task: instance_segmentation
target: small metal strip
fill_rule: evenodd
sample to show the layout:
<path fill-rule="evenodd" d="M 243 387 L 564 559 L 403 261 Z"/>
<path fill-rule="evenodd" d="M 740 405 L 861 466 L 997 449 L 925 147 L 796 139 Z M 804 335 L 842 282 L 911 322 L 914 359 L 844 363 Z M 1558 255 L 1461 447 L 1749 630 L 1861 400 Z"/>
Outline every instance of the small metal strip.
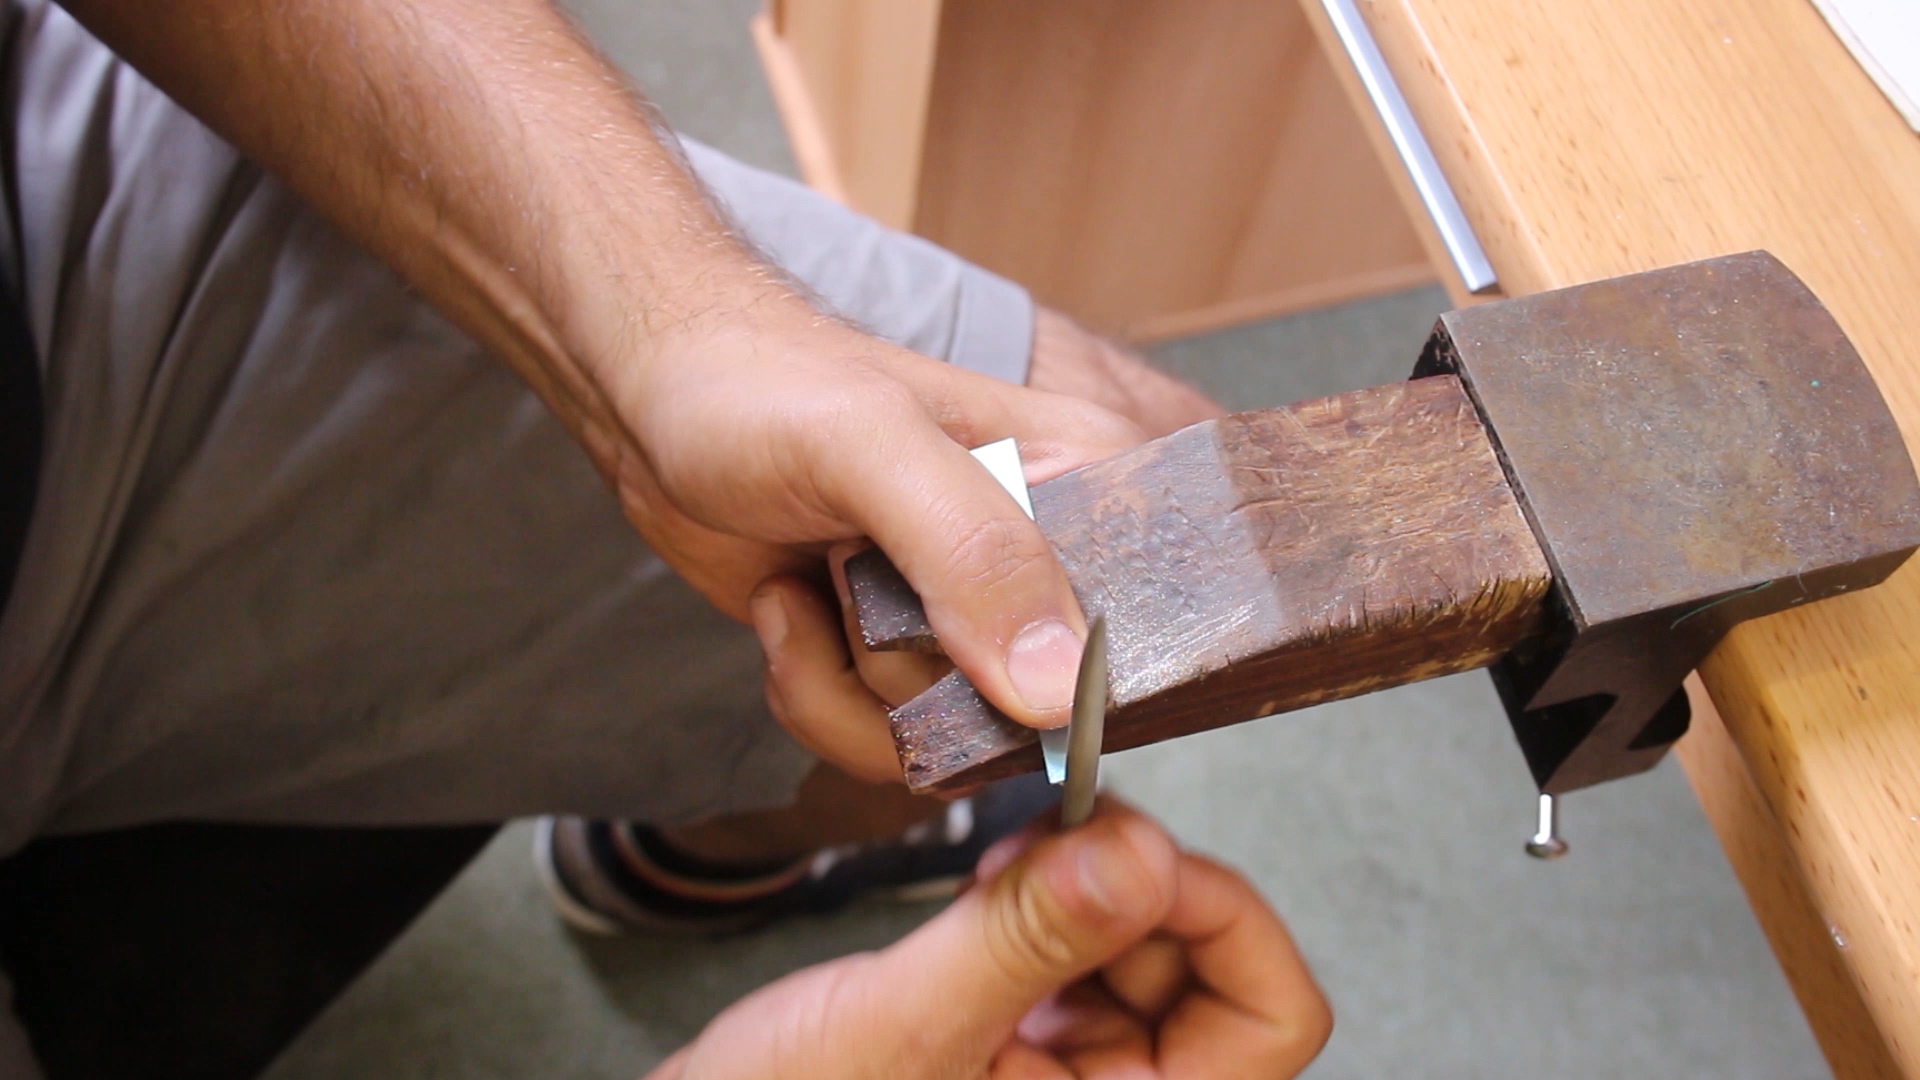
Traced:
<path fill-rule="evenodd" d="M 972 449 L 971 455 L 981 463 L 1001 486 L 1010 493 L 1030 519 L 1034 516 L 1029 492 L 1015 439 L 1010 437 Z M 1066 781 L 1068 773 L 1067 761 L 1069 728 L 1065 727 L 1038 732 L 1048 780 L 1051 784 L 1060 785 Z"/>
<path fill-rule="evenodd" d="M 1481 245 L 1357 7 L 1354 0 L 1323 0 L 1323 5 L 1421 199 L 1468 292 L 1481 293 L 1497 285 L 1496 275 Z"/>
<path fill-rule="evenodd" d="M 1062 811 L 1062 828 L 1073 828 L 1084 822 L 1092 812 L 1097 794 L 1100 757 L 1103 749 L 1105 716 L 1108 705 L 1108 662 L 1105 615 L 1095 617 L 1089 631 L 1077 676 L 1068 740 Z"/>

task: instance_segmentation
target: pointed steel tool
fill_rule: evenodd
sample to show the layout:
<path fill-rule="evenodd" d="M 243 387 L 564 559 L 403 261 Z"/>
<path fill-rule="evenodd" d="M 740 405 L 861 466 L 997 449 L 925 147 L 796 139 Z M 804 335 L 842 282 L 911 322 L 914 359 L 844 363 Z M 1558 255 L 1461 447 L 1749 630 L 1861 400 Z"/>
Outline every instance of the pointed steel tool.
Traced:
<path fill-rule="evenodd" d="M 1029 492 L 1015 439 L 1010 437 L 973 449 L 971 453 L 1014 498 L 1030 519 L 1034 516 Z M 1039 738 L 1049 784 L 1061 785 L 1067 776 L 1068 728 L 1039 731 Z"/>
<path fill-rule="evenodd" d="M 1071 718 L 1068 728 L 1062 815 L 1062 828 L 1073 828 L 1086 820 L 1092 812 L 1097 792 L 1099 764 L 1104 738 L 1105 716 L 1108 704 L 1108 659 L 1105 615 L 1099 615 L 1092 622 L 1078 670 Z"/>

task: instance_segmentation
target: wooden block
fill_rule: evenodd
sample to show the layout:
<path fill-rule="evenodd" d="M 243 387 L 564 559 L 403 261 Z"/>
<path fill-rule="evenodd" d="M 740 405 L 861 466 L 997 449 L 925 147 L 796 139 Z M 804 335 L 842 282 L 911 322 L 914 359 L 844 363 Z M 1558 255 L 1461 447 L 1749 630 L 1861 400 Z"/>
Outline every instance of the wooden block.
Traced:
<path fill-rule="evenodd" d="M 1109 617 L 1112 702 L 1105 746 L 1117 750 L 1487 664 L 1537 629 L 1551 576 L 1468 398 L 1456 379 L 1444 375 L 1204 423 L 1040 485 L 1032 492 L 1037 521 L 1054 544 L 1086 612 Z M 958 671 L 893 713 L 893 732 L 909 784 L 917 790 L 955 789 L 1039 767 L 1036 735 L 997 713 Z M 923 635 L 898 615 L 888 631 L 909 639 Z M 872 570 L 849 568 L 856 582 L 874 577 Z"/>

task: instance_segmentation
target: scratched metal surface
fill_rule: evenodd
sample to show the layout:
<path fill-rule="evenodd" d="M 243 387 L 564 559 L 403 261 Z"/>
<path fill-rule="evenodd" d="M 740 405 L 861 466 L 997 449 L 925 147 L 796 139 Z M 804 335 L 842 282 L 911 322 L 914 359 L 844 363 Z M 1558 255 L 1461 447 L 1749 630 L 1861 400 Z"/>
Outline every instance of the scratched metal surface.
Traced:
<path fill-rule="evenodd" d="M 1445 314 L 1416 372 L 1455 371 L 1470 391 L 1554 574 L 1561 640 L 1503 663 L 1497 671 L 1519 731 L 1542 790 L 1565 791 L 1650 768 L 1683 729 L 1661 712 L 1683 678 L 1735 623 L 1880 582 L 1920 543 L 1920 487 L 1899 431 L 1866 367 L 1824 306 L 1777 258 L 1749 252 Z"/>
<path fill-rule="evenodd" d="M 1866 368 L 1824 305 L 1775 258 L 1757 251 L 1450 313 L 1441 318 L 1459 357 L 1459 370 L 1487 420 L 1579 625 L 1590 627 L 1645 612 L 1693 605 L 1807 570 L 1848 565 L 1920 543 L 1920 489 L 1897 427 Z"/>

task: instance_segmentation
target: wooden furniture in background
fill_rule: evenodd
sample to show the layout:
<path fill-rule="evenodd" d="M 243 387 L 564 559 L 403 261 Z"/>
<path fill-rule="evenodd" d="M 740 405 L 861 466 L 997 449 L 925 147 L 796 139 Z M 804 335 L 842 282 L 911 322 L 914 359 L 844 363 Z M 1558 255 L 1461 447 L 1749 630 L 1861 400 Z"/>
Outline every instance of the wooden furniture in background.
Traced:
<path fill-rule="evenodd" d="M 1357 152 L 1385 140 L 1317 1 L 1147 0 L 1121 5 L 1084 0 L 776 0 L 757 32 L 807 176 L 859 206 L 953 246 L 1102 328 L 1145 338 L 1419 281 L 1407 261 L 1432 234 L 1390 200 L 1411 193 L 1397 160 Z M 1511 0 L 1362 0 L 1361 9 L 1509 296 L 1734 252 L 1767 248 L 1798 273 L 1830 308 L 1873 373 L 1911 448 L 1920 447 L 1920 142 L 1806 0 L 1611 0 L 1542 4 Z M 1837 1075 L 1920 1079 L 1920 562 L 1875 589 L 1738 627 L 1709 659 L 1682 760 Z M 820 49 L 866 31 L 881 47 Z M 1353 108 L 1329 100 L 1329 87 L 1350 92 Z"/>
<path fill-rule="evenodd" d="M 1887 398 L 1911 450 L 1920 438 L 1920 142 L 1806 0 L 1613 0 L 1574 5 L 1438 0 L 1374 0 L 1362 9 L 1509 294 L 1523 294 L 1749 248 L 1770 249 L 1809 284 L 1847 332 Z M 1920 1077 L 1920 565 L 1911 564 L 1879 588 L 1737 627 L 1700 672 L 1713 701 L 1679 753 L 1834 1069 L 1841 1077 Z"/>
<path fill-rule="evenodd" d="M 1457 376 L 1443 374 L 1205 422 L 1033 487 L 1033 511 L 1090 614 L 1108 613 L 1112 680 L 1104 748 L 1110 752 L 1489 664 L 1540 630 L 1553 578 L 1474 405 Z M 963 673 L 956 671 L 892 713 L 892 728 L 909 785 L 918 790 L 954 790 L 1040 768 L 1038 737 L 989 707 Z M 916 595 L 877 548 L 849 560 L 845 574 L 868 647 L 937 648 Z"/>
<path fill-rule="evenodd" d="M 1434 278 L 1418 238 L 1299 8 L 1269 0 L 1141 0 L 1124 4 L 1090 0 L 774 0 L 753 29 L 800 166 L 809 183 L 890 225 L 919 233 L 1027 286 L 1040 299 L 1103 331 L 1138 340 L 1163 338 L 1404 288 Z"/>

